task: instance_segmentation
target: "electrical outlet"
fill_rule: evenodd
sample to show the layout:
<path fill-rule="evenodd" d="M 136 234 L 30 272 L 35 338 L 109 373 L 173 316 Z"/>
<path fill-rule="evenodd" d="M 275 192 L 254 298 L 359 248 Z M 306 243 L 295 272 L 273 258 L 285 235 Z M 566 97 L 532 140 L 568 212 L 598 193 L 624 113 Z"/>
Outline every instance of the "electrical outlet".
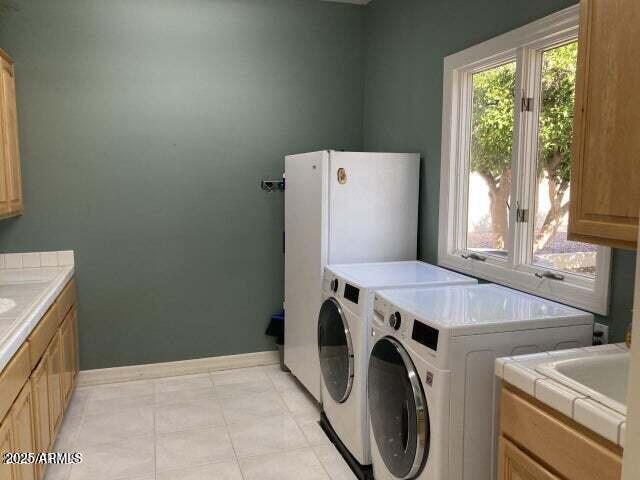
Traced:
<path fill-rule="evenodd" d="M 609 343 L 609 326 L 599 323 L 595 323 L 593 333 L 593 345 L 603 345 Z"/>

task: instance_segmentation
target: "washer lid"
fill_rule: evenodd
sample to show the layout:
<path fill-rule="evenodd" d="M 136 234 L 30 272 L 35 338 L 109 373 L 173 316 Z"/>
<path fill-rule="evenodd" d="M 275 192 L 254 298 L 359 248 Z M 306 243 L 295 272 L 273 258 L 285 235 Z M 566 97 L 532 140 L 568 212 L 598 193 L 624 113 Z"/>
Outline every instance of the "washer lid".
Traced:
<path fill-rule="evenodd" d="M 346 281 L 361 288 L 405 287 L 403 286 L 440 284 L 444 285 L 457 284 L 477 284 L 476 280 L 452 271 L 433 265 L 417 261 L 406 261 L 402 262 L 390 262 L 330 265 L 326 267 L 328 271 L 342 278 Z"/>
<path fill-rule="evenodd" d="M 449 329 L 452 336 L 503 332 L 529 329 L 579 325 L 592 325 L 594 315 L 558 303 L 493 284 L 440 287 L 428 289 L 401 289 L 380 291 L 378 295 L 397 307 L 406 311 L 420 321 L 439 329 Z"/>
<path fill-rule="evenodd" d="M 319 358 L 323 383 L 333 399 L 338 403 L 345 402 L 351 391 L 354 374 L 354 354 L 350 331 L 341 306 L 335 298 L 328 298 L 321 306 L 318 322 L 318 340 Z"/>
<path fill-rule="evenodd" d="M 429 453 L 430 441 L 430 427 L 428 407 L 419 377 L 408 353 L 401 344 L 391 337 L 384 337 L 375 344 L 371 352 L 368 371 L 368 396 L 372 433 L 380 454 L 388 471 L 398 479 L 412 479 L 420 473 L 424 466 Z"/>

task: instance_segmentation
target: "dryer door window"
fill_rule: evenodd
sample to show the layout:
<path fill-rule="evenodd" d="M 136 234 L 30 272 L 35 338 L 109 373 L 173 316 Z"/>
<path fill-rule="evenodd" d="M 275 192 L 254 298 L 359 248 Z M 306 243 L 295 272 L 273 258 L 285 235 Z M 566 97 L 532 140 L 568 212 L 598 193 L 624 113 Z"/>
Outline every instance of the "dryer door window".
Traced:
<path fill-rule="evenodd" d="M 368 382 L 368 397 L 373 435 L 380 454 L 389 472 L 399 479 L 410 479 L 418 475 L 423 468 L 427 458 L 429 449 L 429 417 L 427 404 L 418 374 L 409 355 L 402 345 L 390 337 L 384 337 L 376 343 L 372 350 L 369 363 Z"/>
<path fill-rule="evenodd" d="M 333 298 L 329 298 L 321 306 L 318 323 L 318 338 L 319 356 L 323 382 L 334 401 L 341 403 L 347 399 L 350 393 L 353 381 L 354 369 L 354 355 L 350 332 L 342 309 L 338 301 Z"/>

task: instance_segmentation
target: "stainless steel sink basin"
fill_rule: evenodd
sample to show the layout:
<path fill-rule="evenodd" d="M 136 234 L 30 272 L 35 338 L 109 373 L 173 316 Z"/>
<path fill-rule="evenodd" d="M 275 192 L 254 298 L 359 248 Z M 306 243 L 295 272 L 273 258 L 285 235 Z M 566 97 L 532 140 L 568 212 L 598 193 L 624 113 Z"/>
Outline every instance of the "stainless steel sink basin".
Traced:
<path fill-rule="evenodd" d="M 568 387 L 624 415 L 627 413 L 626 399 L 627 395 L 627 385 L 629 366 L 629 354 L 624 352 L 619 354 L 597 355 L 586 357 L 563 360 L 541 364 L 536 368 L 539 372 Z"/>

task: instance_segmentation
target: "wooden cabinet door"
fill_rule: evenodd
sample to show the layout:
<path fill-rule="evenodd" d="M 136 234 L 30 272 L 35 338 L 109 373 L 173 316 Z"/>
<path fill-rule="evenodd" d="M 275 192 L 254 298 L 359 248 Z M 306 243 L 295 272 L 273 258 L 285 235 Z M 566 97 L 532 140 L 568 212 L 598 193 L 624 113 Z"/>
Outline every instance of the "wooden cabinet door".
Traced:
<path fill-rule="evenodd" d="M 579 44 L 574 125 L 572 151 L 569 239 L 635 250 L 638 233 L 638 213 L 640 209 L 640 121 L 640 63 L 638 59 L 638 45 L 640 41 L 640 2 L 636 0 L 581 0 Z"/>
<path fill-rule="evenodd" d="M 16 400 L 11 410 L 13 445 L 15 452 L 32 453 L 36 451 L 34 433 L 33 410 L 33 400 L 30 383 L 27 382 L 22 391 Z M 22 464 L 16 466 L 17 478 L 20 480 L 34 480 L 37 478 L 35 464 Z"/>
<path fill-rule="evenodd" d="M 6 453 L 14 451 L 12 440 L 11 418 L 8 414 L 4 421 L 0 425 L 0 455 L 4 455 Z M 13 465 L 3 463 L 5 462 L 0 461 L 0 480 L 17 480 L 17 474 Z"/>
<path fill-rule="evenodd" d="M 63 409 L 62 384 L 62 359 L 60 343 L 60 335 L 58 331 L 54 336 L 46 354 L 48 358 L 47 367 L 48 400 L 49 402 L 49 421 L 52 440 L 58 430 L 62 417 Z"/>
<path fill-rule="evenodd" d="M 79 345 L 78 322 L 78 317 L 77 308 L 74 306 L 72 309 L 72 317 L 73 339 L 74 354 L 73 363 L 73 385 L 75 386 L 77 378 L 79 371 Z"/>
<path fill-rule="evenodd" d="M 499 447 L 498 480 L 560 480 L 560 478 L 552 474 L 504 437 L 501 437 Z"/>
<path fill-rule="evenodd" d="M 32 374 L 30 381 L 33 395 L 34 413 L 34 422 L 35 444 L 37 452 L 43 452 L 47 451 L 51 445 L 51 437 L 49 415 L 48 380 L 47 376 L 48 358 L 46 353 Z"/>
<path fill-rule="evenodd" d="M 14 71 L 14 65 L 6 59 L 1 58 L 0 81 L 1 102 L 0 107 L 0 119 L 2 127 L 2 145 L 4 153 L 5 169 L 8 191 L 9 213 L 13 215 L 22 213 L 22 186 L 18 134 L 17 111 Z"/>
<path fill-rule="evenodd" d="M 4 113 L 7 109 L 3 85 L 3 78 L 5 74 L 5 60 L 0 57 L 0 217 L 8 216 L 11 210 L 10 191 L 10 177 L 9 164 L 10 160 L 7 156 L 5 145 L 4 120 Z"/>
<path fill-rule="evenodd" d="M 74 313 L 73 308 L 67 315 L 60 328 L 60 332 L 62 344 L 63 369 L 62 380 L 63 395 L 65 406 L 70 398 L 73 386 L 76 352 L 74 329 L 74 323 L 73 321 Z"/>

